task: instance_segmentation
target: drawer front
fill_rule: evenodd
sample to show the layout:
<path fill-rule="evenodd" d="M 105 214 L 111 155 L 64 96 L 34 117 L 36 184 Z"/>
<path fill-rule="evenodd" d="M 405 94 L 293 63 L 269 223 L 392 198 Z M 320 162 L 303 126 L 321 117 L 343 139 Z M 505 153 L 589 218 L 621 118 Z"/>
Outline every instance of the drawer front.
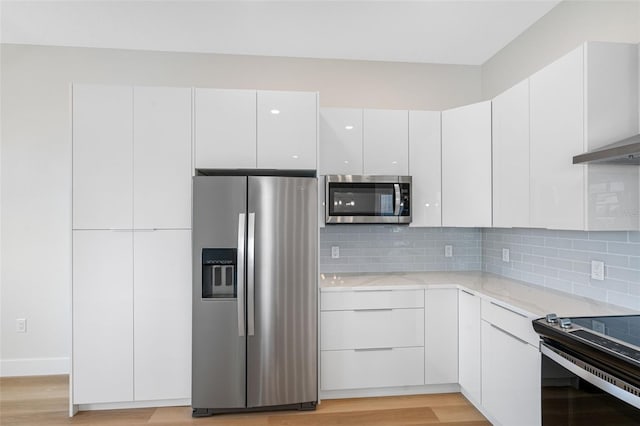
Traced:
<path fill-rule="evenodd" d="M 355 350 L 335 351 L 321 351 L 321 390 L 334 390 L 419 385 L 424 385 L 424 348 L 394 348 L 392 349 L 359 351 Z"/>
<path fill-rule="evenodd" d="M 321 312 L 321 350 L 333 350 L 424 346 L 424 308 L 414 309 L 387 309 L 336 311 L 329 311 Z"/>
<path fill-rule="evenodd" d="M 389 308 L 393 309 L 402 308 L 424 308 L 424 290 L 356 290 L 358 291 L 336 292 L 322 292 L 321 297 L 321 311 L 342 310 L 369 309 L 380 309 Z"/>
<path fill-rule="evenodd" d="M 540 339 L 538 334 L 534 331 L 531 319 L 523 314 L 515 311 L 511 308 L 498 302 L 494 302 L 482 299 L 482 318 L 486 321 L 497 326 L 503 330 L 537 347 Z"/>

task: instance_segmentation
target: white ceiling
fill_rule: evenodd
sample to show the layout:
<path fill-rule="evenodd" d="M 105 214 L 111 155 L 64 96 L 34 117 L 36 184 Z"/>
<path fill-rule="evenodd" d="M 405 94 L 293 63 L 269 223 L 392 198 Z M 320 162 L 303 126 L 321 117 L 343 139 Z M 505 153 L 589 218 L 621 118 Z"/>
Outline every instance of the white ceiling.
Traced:
<path fill-rule="evenodd" d="M 132 1 L 37 1 L 2 1 L 0 38 L 5 43 L 131 49 L 299 57 L 481 65 L 556 5 L 560 0 L 444 1 Z"/>

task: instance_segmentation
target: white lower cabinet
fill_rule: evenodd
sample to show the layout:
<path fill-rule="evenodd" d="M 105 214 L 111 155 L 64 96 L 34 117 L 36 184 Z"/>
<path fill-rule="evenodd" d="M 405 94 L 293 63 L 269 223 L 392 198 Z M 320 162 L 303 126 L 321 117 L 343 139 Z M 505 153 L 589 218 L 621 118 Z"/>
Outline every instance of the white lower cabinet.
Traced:
<path fill-rule="evenodd" d="M 425 384 L 435 384 L 458 383 L 458 289 L 427 289 L 425 293 Z"/>
<path fill-rule="evenodd" d="M 464 290 L 460 290 L 459 295 L 459 381 L 461 388 L 466 395 L 471 398 L 474 404 L 481 404 L 481 329 L 480 325 L 481 319 L 480 313 L 481 303 L 480 297 Z"/>
<path fill-rule="evenodd" d="M 541 422 L 540 369 L 541 358 L 539 350 L 525 341 L 495 325 L 483 320 L 482 325 L 482 408 L 500 425 L 539 426 Z"/>
<path fill-rule="evenodd" d="M 424 375 L 424 347 L 415 347 L 413 348 L 382 348 L 353 350 L 321 351 L 321 385 L 323 390 L 336 390 L 366 388 L 376 388 L 415 385 L 423 385 Z"/>
<path fill-rule="evenodd" d="M 94 404 L 186 399 L 190 397 L 191 357 L 191 230 L 73 230 L 73 285 L 72 404 Z"/>

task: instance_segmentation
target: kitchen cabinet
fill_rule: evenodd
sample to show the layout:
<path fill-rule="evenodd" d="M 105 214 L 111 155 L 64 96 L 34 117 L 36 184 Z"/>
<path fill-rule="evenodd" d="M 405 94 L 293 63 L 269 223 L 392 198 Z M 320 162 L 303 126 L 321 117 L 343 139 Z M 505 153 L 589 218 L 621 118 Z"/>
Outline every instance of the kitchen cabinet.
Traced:
<path fill-rule="evenodd" d="M 191 90 L 178 88 L 74 85 L 73 94 L 73 229 L 190 229 L 191 131 Z"/>
<path fill-rule="evenodd" d="M 133 233 L 133 289 L 134 311 L 133 322 L 134 352 L 133 356 L 135 389 L 134 401 L 178 399 L 190 398 L 191 389 L 191 230 L 159 230 L 150 232 L 140 231 Z"/>
<path fill-rule="evenodd" d="M 133 174 L 133 227 L 137 229 L 191 229 L 191 89 L 178 88 L 134 87 Z"/>
<path fill-rule="evenodd" d="M 257 168 L 262 169 L 304 169 L 317 170 L 318 102 L 317 93 L 302 92 L 257 91 Z"/>
<path fill-rule="evenodd" d="M 72 225 L 73 229 L 128 229 L 132 228 L 133 188 L 133 159 L 131 154 L 133 139 L 133 117 L 132 113 L 133 91 L 130 87 L 81 85 L 73 85 L 72 137 L 73 141 L 73 199 L 72 205 L 73 214 Z"/>
<path fill-rule="evenodd" d="M 72 239 L 73 247 L 72 336 L 73 340 L 72 353 L 72 398 L 74 404 L 119 402 L 133 400 L 133 311 L 133 240 L 131 231 L 87 230 L 73 231 Z"/>
<path fill-rule="evenodd" d="M 196 88 L 195 93 L 195 167 L 199 169 L 270 169 L 317 170 L 318 111 L 318 97 L 316 92 L 292 92 L 204 89 Z"/>
<path fill-rule="evenodd" d="M 638 133 L 638 61 L 636 48 L 632 44 L 591 42 L 580 46 L 530 77 L 531 175 L 531 226 L 558 229 L 597 230 L 620 230 L 637 229 L 637 221 L 630 212 L 638 209 L 638 168 L 621 168 L 617 166 L 571 164 L 573 156 Z"/>
<path fill-rule="evenodd" d="M 363 164 L 363 171 L 365 175 L 409 175 L 408 154 L 408 110 L 383 110 L 365 109 L 363 113 L 364 131 Z"/>
<path fill-rule="evenodd" d="M 459 366 L 459 383 L 463 392 L 471 401 L 475 406 L 481 406 L 481 329 L 481 319 L 480 312 L 481 308 L 480 297 L 465 290 L 460 290 L 459 295 Z"/>
<path fill-rule="evenodd" d="M 482 325 L 482 405 L 484 410 L 501 425 L 539 426 L 541 424 L 540 389 L 541 359 L 539 349 L 517 336 L 508 332 L 496 325 L 483 320 Z"/>
<path fill-rule="evenodd" d="M 342 108 L 321 108 L 320 113 L 319 175 L 363 175 L 363 113 L 362 109 Z"/>
<path fill-rule="evenodd" d="M 424 384 L 424 328 L 425 324 L 424 309 L 424 290 L 370 290 L 321 292 L 320 333 L 320 366 L 321 390 L 328 391 L 392 387 Z"/>
<path fill-rule="evenodd" d="M 427 289 L 425 295 L 425 384 L 458 383 L 458 289 Z"/>
<path fill-rule="evenodd" d="M 493 178 L 493 227 L 530 227 L 530 196 L 529 115 L 529 80 L 526 79 L 498 96 L 492 100 L 492 122 L 493 142 L 492 146 L 493 158 L 492 162 Z"/>
<path fill-rule="evenodd" d="M 249 90 L 232 90 L 196 88 L 194 92 L 194 134 L 195 165 L 196 169 L 217 169 L 232 168 L 246 169 L 255 168 L 257 164 L 256 155 L 256 134 L 257 130 L 256 109 L 256 92 Z"/>
<path fill-rule="evenodd" d="M 412 177 L 412 222 L 409 226 L 416 227 L 442 226 L 441 206 L 442 191 L 441 180 L 441 113 L 432 111 L 409 111 L 409 173 Z"/>
<path fill-rule="evenodd" d="M 449 110 L 442 111 L 442 226 L 459 227 L 491 227 L 492 222 L 491 181 L 491 101 L 486 101 Z"/>

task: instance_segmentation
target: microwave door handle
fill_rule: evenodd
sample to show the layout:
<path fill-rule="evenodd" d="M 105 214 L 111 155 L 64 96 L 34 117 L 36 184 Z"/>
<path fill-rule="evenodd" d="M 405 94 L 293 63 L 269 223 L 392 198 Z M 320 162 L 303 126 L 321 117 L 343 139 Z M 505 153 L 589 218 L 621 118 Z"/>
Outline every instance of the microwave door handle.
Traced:
<path fill-rule="evenodd" d="M 394 212 L 394 216 L 399 216 L 400 214 L 400 207 L 401 209 L 400 202 L 401 198 L 400 185 L 398 184 L 394 184 L 395 204 Z"/>

